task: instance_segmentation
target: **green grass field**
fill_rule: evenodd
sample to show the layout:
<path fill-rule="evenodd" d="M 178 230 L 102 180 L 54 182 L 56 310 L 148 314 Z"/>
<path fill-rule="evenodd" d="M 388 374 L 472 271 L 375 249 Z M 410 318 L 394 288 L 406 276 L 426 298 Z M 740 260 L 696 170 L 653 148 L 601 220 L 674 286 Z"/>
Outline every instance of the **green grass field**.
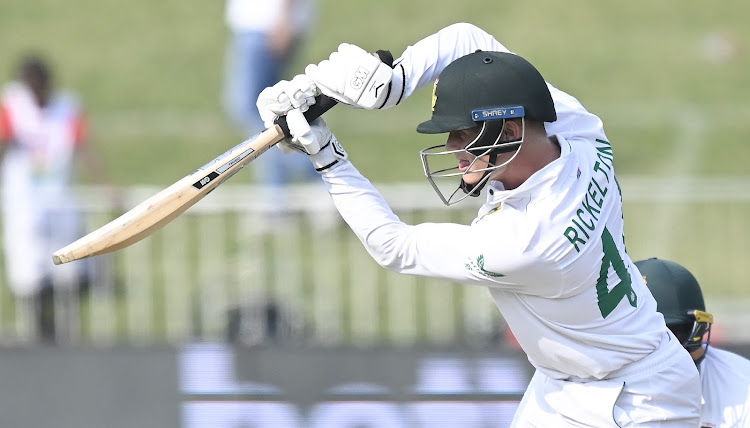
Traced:
<path fill-rule="evenodd" d="M 368 50 L 389 49 L 397 56 L 408 45 L 454 22 L 471 22 L 487 30 L 512 50 L 531 60 L 551 83 L 575 96 L 601 117 L 614 148 L 619 177 L 748 177 L 750 122 L 750 27 L 746 24 L 750 3 L 743 0 L 728 0 L 718 4 L 693 0 L 614 2 L 533 0 L 522 2 L 471 2 L 463 4 L 446 0 L 426 0 L 362 2 L 339 0 L 320 0 L 316 25 L 289 77 L 309 63 L 321 61 L 342 42 L 355 43 Z M 91 119 L 92 139 L 115 182 L 124 186 L 139 184 L 162 186 L 170 184 L 242 140 L 220 109 L 224 54 L 228 34 L 223 21 L 223 1 L 3 0 L 0 4 L 0 80 L 11 79 L 18 56 L 30 49 L 43 52 L 53 61 L 59 85 L 79 92 Z M 725 206 L 707 202 L 698 208 L 682 205 L 678 210 L 667 203 L 654 213 L 652 205 L 627 205 L 629 251 L 634 259 L 656 255 L 679 260 L 713 285 L 706 293 L 728 299 L 746 298 L 747 206 L 724 202 Z M 430 89 L 426 87 L 396 109 L 370 112 L 336 107 L 325 116 L 354 162 L 374 183 L 423 179 L 418 150 L 442 142 L 441 137 L 416 134 L 415 125 L 429 117 Z M 246 171 L 232 178 L 232 183 L 250 183 L 253 175 Z"/>
<path fill-rule="evenodd" d="M 373 3 L 327 0 L 320 2 L 315 29 L 304 45 L 302 57 L 292 73 L 326 57 L 341 42 L 352 42 L 370 50 L 388 48 L 398 55 L 406 46 L 448 24 L 463 21 L 475 23 L 536 64 L 550 82 L 578 97 L 589 109 L 601 115 L 618 156 L 616 161 L 621 174 L 663 174 L 675 152 L 682 151 L 681 131 L 687 122 L 698 121 L 702 126 L 695 149 L 697 161 L 669 174 L 745 175 L 750 148 L 744 140 L 748 135 L 750 47 L 750 31 L 745 21 L 750 5 L 742 0 L 723 1 L 720 6 L 700 1 L 572 2 L 537 1 L 517 2 L 480 2 L 461 5 L 444 0 L 381 1 Z M 222 113 L 220 99 L 226 31 L 223 21 L 223 2 L 202 0 L 187 3 L 175 0 L 152 1 L 79 0 L 4 0 L 0 5 L 0 78 L 10 78 L 19 55 L 30 48 L 47 54 L 55 65 L 59 84 L 81 93 L 92 122 L 92 141 L 103 153 L 106 166 L 119 184 L 169 184 L 238 142 L 240 138 Z M 422 179 L 417 151 L 441 138 L 417 135 L 413 127 L 429 115 L 429 91 L 423 90 L 401 107 L 384 112 L 357 111 L 338 108 L 326 117 L 358 166 L 376 182 Z M 709 45 L 728 39 L 735 52 L 714 60 Z M 251 181 L 251 173 L 242 173 L 234 181 Z"/>

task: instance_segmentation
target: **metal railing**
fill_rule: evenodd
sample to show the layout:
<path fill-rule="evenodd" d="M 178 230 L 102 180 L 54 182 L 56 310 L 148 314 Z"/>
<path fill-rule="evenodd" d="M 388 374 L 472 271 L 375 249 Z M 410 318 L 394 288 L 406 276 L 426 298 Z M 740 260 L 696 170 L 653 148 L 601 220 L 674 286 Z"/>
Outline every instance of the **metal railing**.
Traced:
<path fill-rule="evenodd" d="M 282 198 L 258 187 L 227 184 L 221 187 L 156 234 L 128 248 L 94 259 L 93 281 L 85 291 L 58 291 L 48 301 L 46 316 L 54 321 L 57 343 L 150 344 L 224 340 L 246 344 L 275 341 L 321 345 L 351 345 L 432 343 L 437 344 L 458 342 L 481 345 L 505 339 L 504 323 L 485 289 L 390 273 L 378 266 L 339 217 L 325 191 L 319 186 L 296 186 Z M 745 283 L 750 255 L 750 177 L 656 179 L 628 177 L 620 179 L 624 195 L 628 252 L 634 260 L 654 256 L 678 261 L 694 272 L 703 286 L 708 308 L 716 317 L 716 340 L 747 341 L 750 324 L 746 310 L 750 301 Z M 452 221 L 470 223 L 481 200 L 445 208 L 426 183 L 377 185 L 399 216 L 407 223 Z M 39 299 L 16 299 L 5 283 L 0 289 L 0 340 L 7 345 L 38 341 Z M 78 188 L 88 231 L 97 228 L 118 215 L 102 187 Z M 134 187 L 124 192 L 126 210 L 160 190 L 156 187 Z"/>

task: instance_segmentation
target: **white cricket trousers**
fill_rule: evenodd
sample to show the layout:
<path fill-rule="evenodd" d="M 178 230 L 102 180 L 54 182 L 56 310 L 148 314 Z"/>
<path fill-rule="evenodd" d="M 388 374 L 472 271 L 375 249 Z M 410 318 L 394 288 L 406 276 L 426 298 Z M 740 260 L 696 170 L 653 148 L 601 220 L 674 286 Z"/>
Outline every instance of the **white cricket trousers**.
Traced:
<path fill-rule="evenodd" d="M 605 380 L 586 381 L 556 380 L 537 370 L 532 379 L 516 412 L 511 428 L 587 427 L 600 428 L 624 428 L 628 427 L 657 428 L 698 428 L 700 423 L 701 389 L 699 374 L 691 357 L 670 332 L 653 353 L 612 373 Z"/>

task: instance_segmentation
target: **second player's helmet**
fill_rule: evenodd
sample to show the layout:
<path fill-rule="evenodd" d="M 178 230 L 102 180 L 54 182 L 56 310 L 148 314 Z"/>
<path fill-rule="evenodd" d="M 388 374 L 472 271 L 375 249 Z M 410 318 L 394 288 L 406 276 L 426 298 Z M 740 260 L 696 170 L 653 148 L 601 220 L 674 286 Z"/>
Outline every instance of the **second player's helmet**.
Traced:
<path fill-rule="evenodd" d="M 550 123 L 557 119 L 553 101 L 545 80 L 536 68 L 520 56 L 506 52 L 492 52 L 478 51 L 453 61 L 442 71 L 435 83 L 432 100 L 432 118 L 416 127 L 419 133 L 435 134 L 468 129 L 481 126 L 479 134 L 464 150 L 478 157 L 489 156 L 488 166 L 479 170 L 485 172 L 482 180 L 472 187 L 467 187 L 462 179 L 459 188 L 468 195 L 477 196 L 488 179 L 491 172 L 501 166 L 496 164 L 498 154 L 519 150 L 523 140 L 501 142 L 500 138 L 506 119 L 519 118 Z M 456 151 L 446 152 L 441 144 L 421 151 L 424 172 L 445 204 L 450 205 L 465 198 L 453 200 L 458 188 L 447 199 L 432 178 L 438 177 L 454 177 L 463 175 L 453 162 L 453 167 L 435 168 L 430 163 L 443 154 L 454 156 Z"/>
<path fill-rule="evenodd" d="M 692 352 L 704 345 L 708 346 L 710 342 L 710 334 L 713 316 L 706 311 L 703 295 L 697 280 L 687 269 L 675 262 L 654 258 L 635 262 L 657 303 L 657 310 L 663 314 L 667 325 L 674 333 L 688 351 Z"/>

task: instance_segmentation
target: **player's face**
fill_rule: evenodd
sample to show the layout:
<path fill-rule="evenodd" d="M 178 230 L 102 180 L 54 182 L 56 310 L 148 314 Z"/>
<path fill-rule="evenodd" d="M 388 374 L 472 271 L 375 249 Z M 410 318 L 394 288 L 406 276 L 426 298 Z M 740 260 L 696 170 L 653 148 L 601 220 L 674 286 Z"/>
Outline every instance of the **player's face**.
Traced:
<path fill-rule="evenodd" d="M 474 185 L 480 181 L 484 175 L 484 171 L 470 172 L 484 169 L 488 167 L 489 156 L 476 157 L 469 152 L 464 150 L 477 136 L 482 128 L 476 127 L 470 129 L 454 131 L 450 132 L 445 146 L 447 151 L 456 151 L 455 155 L 458 161 L 458 169 L 465 174 L 462 177 L 463 181 L 470 185 Z"/>

